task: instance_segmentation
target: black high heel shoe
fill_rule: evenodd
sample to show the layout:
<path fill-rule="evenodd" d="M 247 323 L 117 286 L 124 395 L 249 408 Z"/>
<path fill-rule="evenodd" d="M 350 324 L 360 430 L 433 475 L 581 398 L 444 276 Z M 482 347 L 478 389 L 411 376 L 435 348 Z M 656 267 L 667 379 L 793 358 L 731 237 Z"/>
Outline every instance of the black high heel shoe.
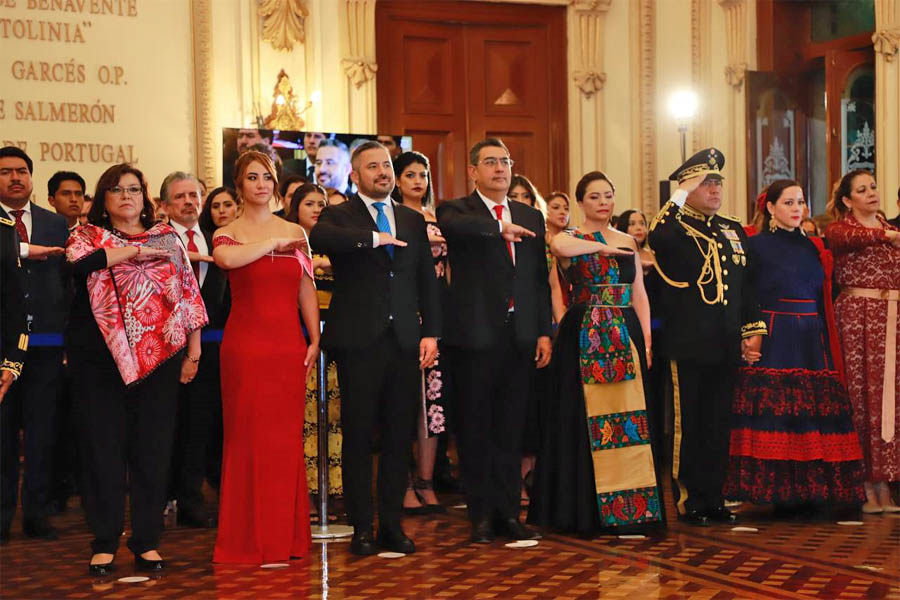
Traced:
<path fill-rule="evenodd" d="M 440 504 L 431 504 L 427 502 L 421 491 L 429 490 L 433 491 L 433 480 L 425 480 L 419 477 L 416 477 L 413 483 L 412 489 L 420 503 L 422 503 L 425 510 L 425 514 L 444 514 L 447 512 L 445 507 Z"/>
<path fill-rule="evenodd" d="M 165 567 L 165 563 L 163 559 L 155 560 L 145 559 L 139 555 L 135 555 L 134 563 L 136 570 L 154 572 L 162 571 Z"/>

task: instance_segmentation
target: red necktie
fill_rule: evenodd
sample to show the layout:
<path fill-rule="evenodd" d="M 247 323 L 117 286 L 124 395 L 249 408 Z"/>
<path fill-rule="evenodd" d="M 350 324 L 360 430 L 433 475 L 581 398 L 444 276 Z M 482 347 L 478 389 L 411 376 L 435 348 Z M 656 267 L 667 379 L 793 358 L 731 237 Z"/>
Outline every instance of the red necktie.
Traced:
<path fill-rule="evenodd" d="M 502 221 L 502 217 L 503 205 L 498 205 L 493 207 L 495 213 L 498 221 Z M 508 241 L 506 243 L 508 252 L 511 260 L 514 262 L 513 250 L 512 246 L 512 242 Z"/>
<path fill-rule="evenodd" d="M 199 249 L 194 240 L 196 232 L 192 230 L 187 230 L 188 239 L 187 248 L 189 252 L 199 253 Z M 200 262 L 192 262 L 192 268 L 199 286 L 200 278 Z"/>
<path fill-rule="evenodd" d="M 15 219 L 15 227 L 20 239 L 21 243 L 29 243 L 29 238 L 28 234 L 27 229 L 22 219 L 22 215 L 24 214 L 25 210 L 12 210 L 11 213 Z"/>
<path fill-rule="evenodd" d="M 503 205 L 498 205 L 493 207 L 495 213 L 498 221 L 502 221 L 502 217 Z M 515 264 L 513 253 L 512 242 L 508 241 L 506 243 L 508 252 L 510 257 L 511 261 Z M 511 310 L 514 308 L 514 302 L 513 298 L 510 298 L 508 304 L 508 309 Z"/>

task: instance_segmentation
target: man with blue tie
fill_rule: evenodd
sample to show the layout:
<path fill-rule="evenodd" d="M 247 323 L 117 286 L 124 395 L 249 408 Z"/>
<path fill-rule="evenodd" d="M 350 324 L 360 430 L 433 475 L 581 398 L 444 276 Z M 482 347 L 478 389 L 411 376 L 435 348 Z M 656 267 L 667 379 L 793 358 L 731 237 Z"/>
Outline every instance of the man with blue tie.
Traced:
<path fill-rule="evenodd" d="M 310 247 L 329 256 L 334 274 L 334 290 L 322 338 L 322 346 L 335 357 L 340 385 L 343 434 L 343 481 L 347 511 L 355 532 L 349 548 L 356 555 L 372 555 L 382 548 L 407 554 L 416 551 L 413 543 L 403 532 L 400 520 L 402 501 L 407 482 L 407 462 L 421 386 L 421 370 L 434 363 L 441 326 L 439 291 L 424 219 L 418 212 L 391 201 L 390 194 L 394 186 L 394 171 L 387 148 L 372 140 L 359 145 L 352 157 L 352 180 L 359 190 L 348 202 L 325 208 L 310 235 Z M 372 463 L 370 453 L 375 429 L 381 431 L 377 489 L 380 530 L 376 541 L 372 528 L 374 512 L 371 494 Z"/>

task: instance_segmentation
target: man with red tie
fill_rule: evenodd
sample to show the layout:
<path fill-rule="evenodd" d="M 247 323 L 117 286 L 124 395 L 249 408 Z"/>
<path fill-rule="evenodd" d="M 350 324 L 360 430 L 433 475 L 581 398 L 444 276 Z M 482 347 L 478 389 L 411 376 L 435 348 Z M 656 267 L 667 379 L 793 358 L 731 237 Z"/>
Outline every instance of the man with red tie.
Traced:
<path fill-rule="evenodd" d="M 221 404 L 219 360 L 219 344 L 228 309 L 227 282 L 226 276 L 215 264 L 211 256 L 213 231 L 202 231 L 198 223 L 200 209 L 201 187 L 197 177 L 178 170 L 165 177 L 160 190 L 160 197 L 169 217 L 169 222 L 181 238 L 187 250 L 209 318 L 209 323 L 202 331 L 202 349 L 196 379 L 180 386 L 175 448 L 173 454 L 171 495 L 177 500 L 177 521 L 179 525 L 193 527 L 214 527 L 217 520 L 206 512 L 201 491 L 202 483 L 205 476 L 213 487 L 218 487 L 218 471 L 209 465 L 220 464 L 221 442 Z"/>
<path fill-rule="evenodd" d="M 53 540 L 58 534 L 48 520 L 53 468 L 53 457 L 59 422 L 58 393 L 63 367 L 62 332 L 67 315 L 66 289 L 67 281 L 64 254 L 68 231 L 65 218 L 35 204 L 31 199 L 33 188 L 33 163 L 30 157 L 18 147 L 8 146 L 0 149 L 0 206 L 12 221 L 17 234 L 29 338 L 27 343 L 26 368 L 0 404 L 0 536 L 0 543 L 7 541 L 17 502 L 19 475 L 19 429 L 23 430 L 25 465 L 22 489 L 23 531 L 27 537 Z"/>
<path fill-rule="evenodd" d="M 444 341 L 449 350 L 457 388 L 461 466 L 474 544 L 492 542 L 495 532 L 515 540 L 537 539 L 541 536 L 519 523 L 521 445 L 532 372 L 550 363 L 551 308 L 547 266 L 544 247 L 544 222 L 540 212 L 522 203 L 510 202 L 507 196 L 513 162 L 505 145 L 498 139 L 489 138 L 475 144 L 470 151 L 468 173 L 475 184 L 474 194 L 440 204 L 437 211 L 439 225 L 447 241 L 451 274 Z"/>

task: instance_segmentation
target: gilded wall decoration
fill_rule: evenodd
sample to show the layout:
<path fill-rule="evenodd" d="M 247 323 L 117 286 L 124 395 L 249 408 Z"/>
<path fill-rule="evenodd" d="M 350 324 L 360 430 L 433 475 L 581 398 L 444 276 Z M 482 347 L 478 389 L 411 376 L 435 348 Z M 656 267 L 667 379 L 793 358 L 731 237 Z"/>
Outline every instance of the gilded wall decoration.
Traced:
<path fill-rule="evenodd" d="M 305 0 L 258 0 L 258 12 L 263 21 L 262 31 L 264 40 L 270 42 L 274 49 L 281 51 L 291 51 L 295 43 L 301 45 L 305 42 L 305 20 L 309 13 Z"/>

